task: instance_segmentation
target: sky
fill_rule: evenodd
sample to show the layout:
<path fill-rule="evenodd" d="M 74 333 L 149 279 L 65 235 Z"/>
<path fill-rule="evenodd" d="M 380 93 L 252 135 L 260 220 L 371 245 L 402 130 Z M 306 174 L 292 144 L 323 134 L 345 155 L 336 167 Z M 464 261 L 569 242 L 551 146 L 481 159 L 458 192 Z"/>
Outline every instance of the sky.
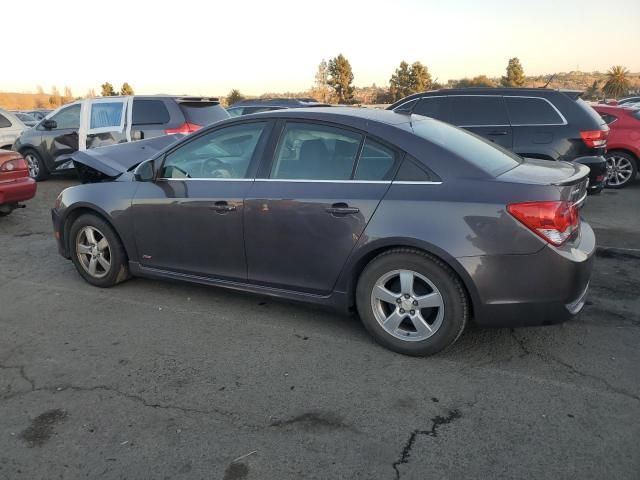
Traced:
<path fill-rule="evenodd" d="M 99 93 L 101 84 L 109 80 L 117 89 L 125 80 L 140 94 L 166 93 L 200 95 L 226 95 L 233 87 L 250 96 L 268 92 L 303 91 L 312 86 L 319 61 L 344 54 L 352 65 L 355 86 L 385 85 L 401 60 L 423 62 L 437 81 L 487 74 L 491 77 L 503 75 L 509 57 L 518 56 L 527 76 L 572 70 L 603 71 L 619 63 L 634 72 L 640 72 L 640 0 L 559 0 L 512 1 L 495 0 L 387 0 L 328 0 L 314 1 L 296 0 L 141 1 L 3 0 L 0 9 L 3 37 L 12 41 L 3 45 L 3 66 L 0 78 L 0 91 L 35 92 L 38 85 L 48 92 L 52 86 L 69 86 L 75 95 L 84 95 L 92 87 Z"/>

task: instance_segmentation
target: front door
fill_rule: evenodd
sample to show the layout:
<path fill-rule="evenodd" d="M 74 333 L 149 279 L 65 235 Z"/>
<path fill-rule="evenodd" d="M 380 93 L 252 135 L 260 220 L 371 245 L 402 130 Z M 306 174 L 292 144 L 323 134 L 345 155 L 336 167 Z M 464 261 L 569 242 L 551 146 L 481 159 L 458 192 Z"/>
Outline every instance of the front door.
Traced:
<path fill-rule="evenodd" d="M 263 178 L 256 179 L 245 202 L 245 244 L 248 266 L 248 278 L 251 283 L 272 287 L 318 294 L 330 293 L 348 257 L 389 186 L 398 155 L 394 150 L 356 132 L 321 124 L 302 122 L 288 122 L 284 127 L 271 164 Z"/>
<path fill-rule="evenodd" d="M 51 167 L 59 163 L 58 157 L 76 152 L 78 149 L 78 131 L 80 127 L 80 119 L 81 105 L 77 103 L 62 108 L 48 120 L 56 121 L 55 127 L 50 129 L 46 129 L 40 124 L 37 128 L 42 131 L 43 148 L 45 155 L 45 162 Z"/>
<path fill-rule="evenodd" d="M 253 182 L 253 166 L 261 151 L 267 129 L 267 122 L 253 122 L 227 126 L 203 133 L 190 141 L 179 145 L 165 156 L 163 164 L 159 167 L 158 178 L 152 182 L 141 182 L 133 201 L 134 229 L 140 263 L 143 267 L 246 282 L 246 263 L 243 240 L 244 199 Z"/>

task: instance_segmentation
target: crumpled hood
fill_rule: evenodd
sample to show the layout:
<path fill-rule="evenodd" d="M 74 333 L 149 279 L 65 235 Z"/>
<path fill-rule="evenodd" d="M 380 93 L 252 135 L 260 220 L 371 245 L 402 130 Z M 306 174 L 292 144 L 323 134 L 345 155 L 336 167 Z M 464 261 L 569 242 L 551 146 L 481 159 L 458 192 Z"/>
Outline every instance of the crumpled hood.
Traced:
<path fill-rule="evenodd" d="M 83 151 L 78 151 L 59 158 L 61 159 L 66 158 L 91 168 L 109 177 L 116 177 L 142 162 L 153 157 L 161 151 L 174 144 L 186 135 L 181 134 L 159 136 L 148 139 L 94 148 Z"/>

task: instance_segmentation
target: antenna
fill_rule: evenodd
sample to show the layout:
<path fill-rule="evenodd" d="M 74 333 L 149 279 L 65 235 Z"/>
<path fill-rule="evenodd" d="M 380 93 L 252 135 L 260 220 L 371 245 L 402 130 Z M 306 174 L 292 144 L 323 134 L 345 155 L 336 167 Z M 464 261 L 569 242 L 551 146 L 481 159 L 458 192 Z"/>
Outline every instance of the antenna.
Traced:
<path fill-rule="evenodd" d="M 550 76 L 546 84 L 542 87 L 539 88 L 547 88 L 551 81 L 556 77 L 556 73 L 555 73 L 551 75 Z"/>

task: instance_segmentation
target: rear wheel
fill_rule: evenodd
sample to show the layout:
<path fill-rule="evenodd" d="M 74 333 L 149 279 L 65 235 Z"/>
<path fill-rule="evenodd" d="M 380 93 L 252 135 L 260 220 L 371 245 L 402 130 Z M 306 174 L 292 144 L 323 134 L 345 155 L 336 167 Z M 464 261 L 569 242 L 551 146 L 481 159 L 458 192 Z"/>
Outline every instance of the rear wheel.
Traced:
<path fill-rule="evenodd" d="M 408 355 L 423 356 L 437 353 L 454 343 L 463 331 L 469 317 L 467 297 L 461 282 L 450 268 L 438 259 L 419 251 L 407 249 L 396 249 L 381 254 L 368 264 L 359 278 L 356 294 L 356 301 L 360 317 L 366 328 L 379 343 L 394 351 Z"/>
<path fill-rule="evenodd" d="M 49 177 L 50 173 L 48 169 L 42 160 L 39 154 L 34 150 L 29 149 L 23 152 L 23 156 L 28 166 L 29 171 L 29 175 L 36 180 L 39 181 L 47 179 Z"/>
<path fill-rule="evenodd" d="M 88 283 L 100 287 L 110 287 L 127 279 L 129 275 L 125 251 L 119 239 L 109 224 L 99 217 L 92 214 L 85 214 L 76 219 L 71 227 L 69 237 L 72 261 L 80 274 Z"/>
<path fill-rule="evenodd" d="M 611 151 L 606 154 L 607 168 L 607 187 L 616 189 L 623 188 L 634 180 L 637 174 L 637 166 L 636 159 L 631 155 L 625 152 L 617 151 Z"/>

